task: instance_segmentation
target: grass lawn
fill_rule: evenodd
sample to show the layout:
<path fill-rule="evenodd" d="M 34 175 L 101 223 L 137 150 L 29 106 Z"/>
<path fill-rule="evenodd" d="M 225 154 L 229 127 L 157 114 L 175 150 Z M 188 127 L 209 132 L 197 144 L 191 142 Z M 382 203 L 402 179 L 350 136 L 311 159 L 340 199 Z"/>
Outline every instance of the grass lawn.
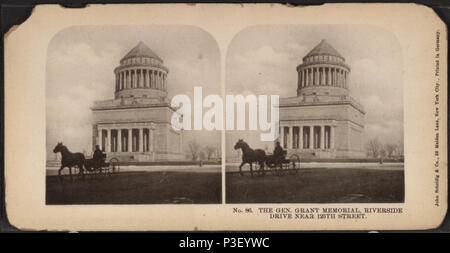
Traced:
<path fill-rule="evenodd" d="M 227 173 L 226 180 L 226 202 L 229 203 L 395 203 L 404 201 L 404 170 L 392 170 L 348 169 L 320 169 L 305 169 L 295 175 L 276 176 L 268 174 L 264 177 L 258 176 L 250 177 L 250 173 L 242 176 L 238 173 Z"/>
<path fill-rule="evenodd" d="M 75 175 L 73 183 L 70 181 L 68 176 L 64 176 L 64 180 L 62 184 L 57 176 L 47 176 L 46 183 L 46 203 L 49 204 L 176 204 L 198 204 L 221 203 L 221 173 L 183 172 L 125 172 L 114 176 L 95 179 L 87 178 L 84 180 L 78 179 Z"/>

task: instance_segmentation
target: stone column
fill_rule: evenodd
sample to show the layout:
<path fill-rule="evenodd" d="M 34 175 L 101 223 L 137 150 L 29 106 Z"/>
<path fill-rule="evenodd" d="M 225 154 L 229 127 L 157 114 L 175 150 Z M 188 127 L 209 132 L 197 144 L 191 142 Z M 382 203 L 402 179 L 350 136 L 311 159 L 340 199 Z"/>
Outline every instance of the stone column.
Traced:
<path fill-rule="evenodd" d="M 147 138 L 145 132 L 143 132 L 143 138 L 142 136 L 143 140 L 143 150 L 141 151 L 145 152 L 148 152 L 147 145 Z M 146 130 L 146 128 L 143 128 L 143 130 Z"/>
<path fill-rule="evenodd" d="M 318 86 L 320 85 L 320 73 L 319 68 L 315 68 L 316 70 L 316 76 L 315 85 Z"/>
<path fill-rule="evenodd" d="M 306 86 L 311 86 L 312 80 L 311 82 L 312 78 L 312 71 L 309 67 L 307 70 L 308 74 L 307 77 L 308 75 L 308 81 Z"/>
<path fill-rule="evenodd" d="M 338 75 L 339 71 L 336 67 L 335 72 L 335 86 L 338 86 L 339 74 Z"/>
<path fill-rule="evenodd" d="M 142 71 L 143 80 L 142 82 L 142 86 L 144 89 L 147 85 L 146 86 L 147 80 L 147 78 L 146 69 L 142 69 L 141 71 Z"/>
<path fill-rule="evenodd" d="M 141 76 L 141 72 L 140 74 L 141 70 L 140 69 L 136 69 L 136 78 L 137 76 L 136 81 L 136 88 L 140 88 L 141 87 L 141 83 L 142 79 Z"/>
<path fill-rule="evenodd" d="M 105 152 L 111 152 L 111 139 L 110 141 L 111 135 L 111 130 L 109 129 L 107 129 L 107 132 L 105 140 Z"/>
<path fill-rule="evenodd" d="M 330 86 L 330 68 L 329 67 L 325 69 L 327 70 L 326 73 L 326 82 L 327 86 Z"/>
<path fill-rule="evenodd" d="M 330 78 L 330 86 L 333 86 L 334 76 L 333 78 L 334 72 L 334 68 L 330 68 L 330 74 L 329 72 Z"/>
<path fill-rule="evenodd" d="M 150 88 L 150 71 L 148 68 L 146 73 L 147 77 L 147 81 L 146 79 L 147 83 L 146 81 L 145 87 Z"/>
<path fill-rule="evenodd" d="M 293 131 L 293 127 L 291 126 L 287 129 L 289 129 L 288 142 L 288 149 L 293 149 L 293 138 L 294 136 Z"/>
<path fill-rule="evenodd" d="M 133 74 L 134 72 L 134 77 L 133 81 L 134 81 L 133 87 L 136 88 L 138 87 L 138 78 L 137 69 L 134 69 Z"/>
<path fill-rule="evenodd" d="M 126 76 L 124 71 L 121 72 L 122 76 L 122 89 L 125 89 L 126 87 Z"/>
<path fill-rule="evenodd" d="M 334 86 L 338 86 L 338 70 L 339 69 L 335 68 L 335 75 Z"/>
<path fill-rule="evenodd" d="M 341 71 L 342 70 L 338 69 L 337 74 L 337 86 L 340 87 L 341 85 Z"/>
<path fill-rule="evenodd" d="M 301 84 L 300 82 L 300 87 L 303 88 L 305 83 L 306 76 L 305 75 L 305 70 L 301 70 L 302 75 Z"/>
<path fill-rule="evenodd" d="M 150 137 L 149 135 L 149 146 L 150 152 L 153 152 L 154 151 L 153 144 L 154 141 L 153 140 L 154 136 L 153 138 L 154 134 L 154 130 L 155 129 L 151 128 L 149 130 Z"/>
<path fill-rule="evenodd" d="M 164 76 L 164 90 L 167 91 L 167 72 Z"/>
<path fill-rule="evenodd" d="M 127 71 L 128 75 L 128 78 L 127 76 L 128 81 L 127 88 L 131 88 L 132 83 L 131 82 L 132 75 L 131 74 L 131 70 L 129 70 Z"/>
<path fill-rule="evenodd" d="M 323 136 L 325 136 L 324 132 L 325 134 L 325 129 L 324 125 L 321 126 L 320 135 L 320 147 L 321 149 L 325 149 L 324 143 L 325 143 L 324 141 L 325 137 Z"/>
<path fill-rule="evenodd" d="M 334 149 L 334 144 L 335 146 L 334 141 L 334 126 L 330 125 L 330 138 L 329 136 L 330 140 L 330 149 Z"/>
<path fill-rule="evenodd" d="M 131 88 L 131 71 L 129 70 L 125 71 L 127 72 L 127 78 L 126 76 L 127 82 L 127 87 L 128 89 Z"/>
<path fill-rule="evenodd" d="M 298 147 L 299 149 L 303 149 L 303 126 L 299 126 L 299 138 Z"/>
<path fill-rule="evenodd" d="M 116 75 L 117 89 L 118 92 L 121 88 L 120 87 L 120 73 L 119 71 Z"/>
<path fill-rule="evenodd" d="M 132 129 L 130 129 L 132 128 L 128 129 L 128 148 L 127 152 L 132 152 Z"/>
<path fill-rule="evenodd" d="M 281 139 L 280 137 L 280 143 L 281 147 L 285 148 L 284 147 L 284 126 L 281 126 L 280 124 L 280 131 L 281 131 L 280 135 Z"/>
<path fill-rule="evenodd" d="M 145 73 L 145 69 L 141 69 L 142 83 L 142 87 L 145 88 L 146 86 L 146 74 L 143 73 Z"/>
<path fill-rule="evenodd" d="M 153 88 L 154 88 L 154 70 L 151 70 L 150 75 L 150 87 Z"/>
<path fill-rule="evenodd" d="M 161 73 L 159 70 L 157 73 L 157 79 L 158 89 L 162 90 L 161 89 Z"/>
<path fill-rule="evenodd" d="M 310 126 L 309 142 L 309 149 L 314 149 L 314 126 Z"/>
<path fill-rule="evenodd" d="M 134 86 L 134 78 L 135 80 L 134 75 L 134 70 L 130 70 L 130 88 L 133 88 Z"/>
<path fill-rule="evenodd" d="M 331 85 L 336 86 L 337 86 L 337 80 L 336 82 L 337 74 L 337 70 L 335 67 L 333 70 L 333 84 Z"/>
<path fill-rule="evenodd" d="M 303 87 L 309 86 L 308 85 L 308 79 L 309 81 L 308 76 L 309 74 L 308 69 L 303 70 L 305 71 L 305 78 Z"/>
<path fill-rule="evenodd" d="M 348 88 L 347 85 L 347 76 L 348 74 L 346 70 L 344 73 L 344 88 Z"/>
<path fill-rule="evenodd" d="M 123 78 L 122 76 L 123 81 L 122 79 L 123 83 L 123 88 L 125 89 L 129 88 L 127 86 L 127 72 L 126 70 L 122 72 Z"/>
<path fill-rule="evenodd" d="M 137 139 L 138 139 L 138 147 L 139 145 L 138 150 L 139 152 L 143 152 L 143 128 L 139 128 L 139 135 Z"/>
<path fill-rule="evenodd" d="M 330 74 L 329 72 L 330 76 L 330 86 L 333 86 L 334 78 L 333 74 L 334 76 L 334 68 L 330 68 Z"/>
<path fill-rule="evenodd" d="M 123 88 L 123 82 L 122 84 L 123 78 L 123 72 L 119 72 L 119 89 L 122 90 Z"/>
<path fill-rule="evenodd" d="M 98 140 L 97 145 L 99 145 L 99 148 L 102 149 L 102 129 L 98 129 Z"/>
<path fill-rule="evenodd" d="M 324 72 L 324 68 L 323 67 L 319 68 L 322 70 L 320 72 L 319 70 L 320 77 L 319 81 L 320 79 L 320 85 L 324 85 L 324 75 L 325 77 Z"/>
<path fill-rule="evenodd" d="M 117 92 L 119 89 L 119 75 L 117 72 L 115 75 L 115 91 Z"/>
<path fill-rule="evenodd" d="M 122 130 L 120 128 L 118 129 L 117 130 L 117 152 L 122 152 L 122 133 L 121 135 Z"/>
<path fill-rule="evenodd" d="M 130 80 L 129 88 L 133 88 L 134 83 L 133 85 L 134 80 L 133 75 L 133 70 L 129 70 L 129 80 L 130 78 L 129 82 Z"/>

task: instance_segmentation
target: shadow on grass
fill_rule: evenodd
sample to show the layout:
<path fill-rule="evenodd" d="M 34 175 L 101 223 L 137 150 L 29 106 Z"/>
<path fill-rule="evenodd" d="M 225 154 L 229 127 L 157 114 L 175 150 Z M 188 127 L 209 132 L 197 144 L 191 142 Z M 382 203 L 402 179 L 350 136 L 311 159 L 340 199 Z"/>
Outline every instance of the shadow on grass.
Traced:
<path fill-rule="evenodd" d="M 404 202 L 404 171 L 398 171 L 379 170 L 359 169 L 322 169 L 318 170 L 308 169 L 293 175 L 276 176 L 268 174 L 263 177 L 252 177 L 248 174 L 241 176 L 237 173 L 227 173 L 226 180 L 226 202 L 229 203 L 397 203 Z"/>
<path fill-rule="evenodd" d="M 46 204 L 50 205 L 59 204 L 208 204 L 221 203 L 221 173 L 183 172 L 124 172 L 116 175 L 90 178 L 92 177 L 87 177 L 83 180 L 76 175 L 72 183 L 68 176 L 64 176 L 62 181 L 56 176 L 47 176 L 46 181 Z"/>

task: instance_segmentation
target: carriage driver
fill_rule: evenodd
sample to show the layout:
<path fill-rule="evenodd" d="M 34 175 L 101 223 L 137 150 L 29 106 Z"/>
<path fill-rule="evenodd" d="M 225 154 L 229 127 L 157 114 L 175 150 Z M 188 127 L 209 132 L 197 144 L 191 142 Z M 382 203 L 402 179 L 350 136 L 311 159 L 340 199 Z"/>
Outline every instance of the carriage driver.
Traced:
<path fill-rule="evenodd" d="M 283 148 L 281 146 L 279 141 L 277 141 L 276 144 L 275 148 L 273 153 L 274 161 L 276 164 L 282 163 L 285 159 L 284 155 L 285 155 Z"/>
<path fill-rule="evenodd" d="M 93 157 L 94 165 L 96 168 L 101 167 L 103 160 L 103 153 L 100 149 L 99 145 L 96 145 L 96 148 L 94 152 Z"/>

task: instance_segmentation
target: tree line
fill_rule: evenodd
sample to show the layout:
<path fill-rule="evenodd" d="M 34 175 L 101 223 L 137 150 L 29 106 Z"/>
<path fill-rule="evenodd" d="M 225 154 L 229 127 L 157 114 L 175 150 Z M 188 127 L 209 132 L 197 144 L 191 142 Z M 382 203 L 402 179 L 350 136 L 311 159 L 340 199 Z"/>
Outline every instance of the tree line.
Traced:
<path fill-rule="evenodd" d="M 187 158 L 192 160 L 194 161 L 199 160 L 203 160 L 220 159 L 221 157 L 220 148 L 209 145 L 205 146 L 201 146 L 199 143 L 194 140 L 195 141 L 190 141 L 188 144 L 188 148 L 186 154 Z"/>
<path fill-rule="evenodd" d="M 402 142 L 398 143 L 384 143 L 380 142 L 378 138 L 375 138 L 371 139 L 367 142 L 365 147 L 367 156 L 369 157 L 378 158 L 389 158 L 400 157 L 404 155 L 403 144 Z"/>

